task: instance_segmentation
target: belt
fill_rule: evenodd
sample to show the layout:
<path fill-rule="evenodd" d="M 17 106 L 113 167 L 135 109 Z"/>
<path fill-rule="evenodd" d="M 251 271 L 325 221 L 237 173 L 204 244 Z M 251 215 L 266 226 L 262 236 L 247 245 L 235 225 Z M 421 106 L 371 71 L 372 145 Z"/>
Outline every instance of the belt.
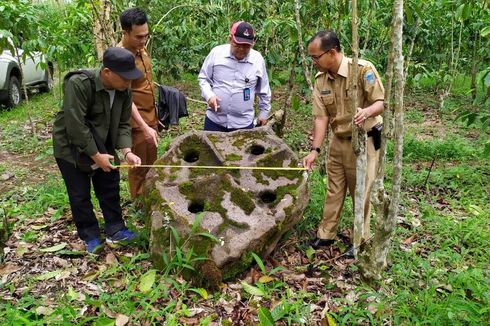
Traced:
<path fill-rule="evenodd" d="M 350 140 L 348 141 L 352 140 L 352 136 L 343 137 L 335 136 L 338 138 L 342 140 Z M 374 135 L 374 131 L 373 130 L 369 130 L 371 131 L 367 132 L 367 137 L 372 137 Z"/>

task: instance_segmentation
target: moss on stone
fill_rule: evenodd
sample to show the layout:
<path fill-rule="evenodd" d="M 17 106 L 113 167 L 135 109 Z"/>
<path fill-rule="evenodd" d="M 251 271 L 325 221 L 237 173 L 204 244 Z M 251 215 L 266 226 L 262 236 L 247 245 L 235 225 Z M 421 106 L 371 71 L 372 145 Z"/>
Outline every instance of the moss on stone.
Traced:
<path fill-rule="evenodd" d="M 186 155 L 189 155 L 189 153 L 195 153 L 198 157 L 195 162 L 197 166 L 210 166 L 221 165 L 218 159 L 212 149 L 201 139 L 197 136 L 193 135 L 185 139 L 179 148 L 177 156 L 180 160 L 185 162 Z M 209 173 L 207 169 L 191 168 L 189 178 L 193 179 L 203 175 L 208 175 Z"/>
<path fill-rule="evenodd" d="M 251 197 L 249 193 L 246 192 L 239 188 L 234 188 L 230 189 L 230 200 L 238 206 L 248 215 L 250 215 L 255 208 L 255 204 Z"/>
<path fill-rule="evenodd" d="M 271 206 L 275 206 L 283 199 L 286 194 L 290 194 L 294 198 L 296 198 L 297 194 L 297 184 L 290 184 L 292 185 L 281 186 L 277 187 L 275 192 L 276 196 L 276 199 L 271 204 Z"/>
<path fill-rule="evenodd" d="M 232 278 L 249 268 L 253 261 L 254 260 L 251 251 L 246 251 L 240 258 L 240 259 L 234 262 L 227 264 L 222 271 L 222 274 L 223 280 L 227 280 Z"/>
<path fill-rule="evenodd" d="M 230 153 L 232 154 L 227 155 L 225 159 L 227 160 L 225 161 L 238 161 L 242 160 L 242 156 L 239 155 L 235 153 Z"/>
<path fill-rule="evenodd" d="M 206 137 L 214 144 L 216 144 L 219 140 L 219 139 L 216 135 L 212 134 L 211 134 Z"/>
<path fill-rule="evenodd" d="M 262 173 L 266 176 L 276 181 L 279 177 L 284 177 L 290 180 L 293 180 L 302 177 L 301 171 L 297 170 L 255 170 L 254 176 L 258 179 L 263 178 L 257 174 Z M 281 157 L 283 153 L 278 153 L 274 155 L 267 155 L 262 158 L 257 162 L 257 166 L 262 167 L 282 167 L 283 158 Z M 293 159 L 289 165 L 289 167 L 297 167 L 298 161 Z"/>
<path fill-rule="evenodd" d="M 183 195 L 188 196 L 192 195 L 193 191 L 194 191 L 193 182 L 189 181 L 188 181 L 181 183 L 179 186 L 179 190 Z"/>

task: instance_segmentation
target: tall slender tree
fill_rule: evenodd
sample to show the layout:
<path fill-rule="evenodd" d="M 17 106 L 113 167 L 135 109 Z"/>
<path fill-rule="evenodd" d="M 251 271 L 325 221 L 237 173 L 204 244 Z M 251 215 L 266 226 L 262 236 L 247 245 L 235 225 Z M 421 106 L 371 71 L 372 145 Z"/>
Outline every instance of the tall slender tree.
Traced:
<path fill-rule="evenodd" d="M 357 253 L 362 241 L 365 236 L 363 233 L 364 225 L 364 211 L 365 183 L 367 157 L 366 154 L 366 134 L 363 128 L 357 127 L 354 122 L 354 118 L 357 112 L 358 104 L 358 66 L 359 46 L 358 27 L 357 0 L 352 0 L 352 57 L 352 66 L 350 74 L 350 83 L 349 88 L 351 92 L 350 97 L 351 97 L 352 141 L 353 150 L 356 155 L 356 181 L 354 216 L 354 228 L 353 241 L 354 253 L 357 258 Z"/>
<path fill-rule="evenodd" d="M 385 102 L 390 103 L 384 113 L 385 125 L 389 128 L 391 116 L 390 111 L 394 111 L 394 127 L 393 131 L 394 137 L 393 171 L 392 190 L 391 195 L 387 196 L 382 186 L 377 188 L 373 195 L 377 197 L 375 201 L 377 214 L 374 239 L 372 247 L 366 246 L 360 260 L 361 272 L 365 278 L 379 279 L 383 270 L 387 265 L 387 258 L 391 243 L 391 239 L 396 225 L 396 218 L 398 214 L 401 194 L 401 184 L 404 128 L 403 96 L 404 92 L 404 77 L 402 45 L 403 27 L 403 0 L 394 0 L 393 7 L 392 29 L 390 61 L 392 60 L 392 64 L 389 64 L 390 73 L 393 66 L 394 77 L 392 80 L 391 73 L 388 77 L 387 91 L 385 95 Z M 391 97 L 391 85 L 394 78 L 394 86 L 393 97 Z M 380 165 L 384 172 L 384 158 L 381 158 Z M 384 139 L 382 150 L 386 151 L 386 143 Z M 378 175 L 379 179 L 384 176 Z M 385 135 L 389 134 L 385 131 Z"/>

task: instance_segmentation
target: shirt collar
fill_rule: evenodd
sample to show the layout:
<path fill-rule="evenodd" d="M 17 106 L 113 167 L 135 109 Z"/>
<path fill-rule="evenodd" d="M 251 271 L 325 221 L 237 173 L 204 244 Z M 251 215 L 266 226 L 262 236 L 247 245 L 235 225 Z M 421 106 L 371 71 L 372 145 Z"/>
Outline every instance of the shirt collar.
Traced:
<path fill-rule="evenodd" d="M 342 60 L 338 70 L 337 74 L 342 76 L 346 78 L 347 78 L 349 74 L 348 60 L 342 53 Z"/>
<path fill-rule="evenodd" d="M 95 90 L 98 91 L 105 89 L 100 78 L 100 76 L 101 70 L 104 68 L 100 68 L 102 69 L 96 70 L 95 75 Z"/>

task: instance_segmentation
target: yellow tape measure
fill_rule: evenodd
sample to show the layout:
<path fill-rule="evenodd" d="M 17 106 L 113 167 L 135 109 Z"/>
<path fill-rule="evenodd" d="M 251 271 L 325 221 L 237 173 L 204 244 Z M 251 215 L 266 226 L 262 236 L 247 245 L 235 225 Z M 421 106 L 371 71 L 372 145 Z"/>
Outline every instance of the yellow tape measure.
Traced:
<path fill-rule="evenodd" d="M 176 165 L 139 165 L 137 166 L 133 165 L 123 164 L 121 165 L 115 165 L 115 167 L 122 168 L 182 168 L 205 169 L 219 169 L 242 170 L 268 170 L 299 171 L 304 171 L 308 169 L 302 167 L 262 167 L 240 166 L 198 166 Z"/>

